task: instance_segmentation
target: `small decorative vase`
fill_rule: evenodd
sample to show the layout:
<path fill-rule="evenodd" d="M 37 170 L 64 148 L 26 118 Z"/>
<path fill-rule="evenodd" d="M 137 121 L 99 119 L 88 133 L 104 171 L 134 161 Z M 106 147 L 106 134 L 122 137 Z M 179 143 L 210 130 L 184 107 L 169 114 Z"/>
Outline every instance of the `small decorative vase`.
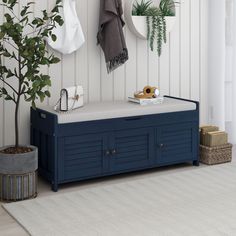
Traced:
<path fill-rule="evenodd" d="M 27 153 L 17 154 L 10 154 L 0 153 L 0 201 L 7 201 L 7 202 L 24 200 L 36 197 L 37 195 L 37 180 L 38 158 L 38 151 L 37 147 L 31 146 L 27 146 L 33 150 Z M 0 148 L 0 151 L 5 149 L 9 147 Z"/>

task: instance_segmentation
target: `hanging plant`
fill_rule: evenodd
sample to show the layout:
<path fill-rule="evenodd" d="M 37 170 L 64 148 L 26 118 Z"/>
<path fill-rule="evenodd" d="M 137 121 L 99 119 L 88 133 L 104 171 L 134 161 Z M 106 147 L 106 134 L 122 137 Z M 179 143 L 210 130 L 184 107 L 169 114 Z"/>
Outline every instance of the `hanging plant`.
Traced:
<path fill-rule="evenodd" d="M 147 16 L 146 20 L 147 28 L 147 38 L 149 42 L 150 49 L 154 52 L 154 45 L 156 42 L 158 56 L 160 56 L 162 52 L 162 48 L 163 44 L 167 42 L 167 29 L 165 16 L 175 16 L 175 2 L 172 0 L 161 0 L 159 6 L 160 7 L 152 6 L 152 1 L 148 1 L 142 0 L 139 4 L 136 0 L 136 2 L 133 7 L 132 15 L 141 16 Z"/>
<path fill-rule="evenodd" d="M 154 7 L 150 7 L 147 11 L 147 19 L 146 17 L 147 23 L 147 36 L 151 50 L 154 51 L 154 44 L 156 40 L 157 46 L 157 52 L 160 57 L 162 50 L 163 40 L 166 44 L 166 23 L 165 18 L 160 9 L 161 8 Z"/>

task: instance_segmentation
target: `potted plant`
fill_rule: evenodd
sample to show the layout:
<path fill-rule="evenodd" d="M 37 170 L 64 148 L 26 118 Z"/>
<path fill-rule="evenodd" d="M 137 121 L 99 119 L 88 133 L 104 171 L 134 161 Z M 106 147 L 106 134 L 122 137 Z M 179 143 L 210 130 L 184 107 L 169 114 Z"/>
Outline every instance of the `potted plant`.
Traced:
<path fill-rule="evenodd" d="M 161 54 L 163 42 L 166 43 L 167 39 L 166 35 L 172 28 L 175 21 L 175 2 L 172 0 L 160 0 L 159 6 L 154 6 L 152 0 L 141 0 L 141 2 L 136 0 L 128 0 L 126 7 L 126 11 L 125 13 L 129 27 L 139 38 L 144 39 L 148 39 L 150 47 L 153 52 L 154 48 L 154 44 L 156 41 L 158 55 L 160 56 Z"/>
<path fill-rule="evenodd" d="M 143 39 L 147 39 L 147 25 L 146 20 L 148 13 L 149 10 L 152 4 L 152 1 L 150 0 L 149 1 L 141 0 L 141 2 L 140 3 L 132 1 L 132 20 L 134 27 L 136 31 L 136 35 L 140 38 Z"/>
<path fill-rule="evenodd" d="M 33 2 L 29 2 L 24 6 L 21 7 L 19 17 L 15 14 L 17 5 L 19 4 L 17 0 L 1 0 L 0 5 L 5 8 L 4 21 L 0 26 L 0 97 L 7 101 L 12 102 L 15 106 L 14 114 L 15 120 L 15 145 L 0 148 L 0 200 L 15 201 L 35 197 L 37 192 L 36 185 L 36 172 L 38 164 L 37 147 L 20 145 L 19 134 L 19 119 L 18 114 L 22 99 L 23 101 L 31 103 L 34 109 L 36 106 L 36 101 L 38 98 L 41 102 L 47 97 L 51 97 L 48 88 L 51 84 L 50 76 L 39 72 L 42 66 L 49 66 L 60 61 L 57 57 L 47 52 L 45 39 L 51 37 L 54 42 L 58 38 L 51 32 L 55 27 L 59 27 L 64 23 L 59 14 L 59 9 L 61 6 L 61 0 L 57 0 L 55 6 L 49 14 L 46 10 L 42 10 L 42 17 L 34 17 L 31 9 Z"/>

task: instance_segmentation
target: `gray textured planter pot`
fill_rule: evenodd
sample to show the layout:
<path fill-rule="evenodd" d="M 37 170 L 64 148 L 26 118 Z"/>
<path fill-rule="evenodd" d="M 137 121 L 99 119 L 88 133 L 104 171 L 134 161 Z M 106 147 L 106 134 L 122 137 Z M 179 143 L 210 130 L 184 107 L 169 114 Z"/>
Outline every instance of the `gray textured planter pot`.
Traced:
<path fill-rule="evenodd" d="M 37 193 L 37 180 L 38 158 L 38 149 L 33 146 L 29 146 L 33 151 L 28 153 L 20 154 L 8 154 L 0 153 L 0 200 L 5 201 L 16 201 L 23 200 L 31 198 L 36 197 Z M 0 149 L 1 150 L 8 148 L 4 147 Z"/>

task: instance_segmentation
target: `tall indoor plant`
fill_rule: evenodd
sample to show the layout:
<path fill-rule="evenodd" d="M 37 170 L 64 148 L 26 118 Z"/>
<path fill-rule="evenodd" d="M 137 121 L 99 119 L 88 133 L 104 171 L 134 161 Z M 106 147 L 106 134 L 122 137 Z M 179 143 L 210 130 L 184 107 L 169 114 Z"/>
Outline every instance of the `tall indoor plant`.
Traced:
<path fill-rule="evenodd" d="M 4 183 L 11 174 L 24 174 L 26 166 L 36 169 L 35 163 L 31 163 L 33 158 L 37 153 L 37 148 L 29 146 L 20 146 L 19 139 L 19 111 L 21 100 L 31 103 L 33 108 L 37 107 L 35 101 L 39 98 L 41 102 L 50 95 L 48 88 L 51 84 L 50 76 L 46 74 L 42 74 L 39 69 L 43 66 L 49 66 L 60 61 L 57 57 L 48 53 L 45 39 L 51 37 L 54 42 L 58 38 L 51 32 L 55 27 L 59 27 L 64 23 L 59 13 L 59 9 L 61 6 L 61 0 L 57 0 L 55 6 L 49 14 L 46 10 L 42 10 L 42 17 L 34 17 L 32 10 L 32 6 L 33 2 L 29 2 L 24 6 L 21 7 L 19 16 L 15 13 L 19 8 L 19 2 L 16 0 L 0 0 L 0 6 L 4 7 L 4 21 L 0 26 L 0 83 L 0 97 L 15 104 L 14 114 L 15 120 L 15 142 L 14 146 L 0 148 L 0 186 L 5 186 Z M 14 191 L 23 191 L 23 189 L 12 189 L 11 185 L 8 190 L 0 189 L 1 193 L 0 198 L 6 198 L 5 193 L 10 201 Z M 14 164 L 8 166 L 9 159 Z M 25 193 L 20 198 L 26 198 Z M 15 200 L 19 200 L 17 196 L 14 196 Z M 27 157 L 29 161 L 27 163 Z"/>

